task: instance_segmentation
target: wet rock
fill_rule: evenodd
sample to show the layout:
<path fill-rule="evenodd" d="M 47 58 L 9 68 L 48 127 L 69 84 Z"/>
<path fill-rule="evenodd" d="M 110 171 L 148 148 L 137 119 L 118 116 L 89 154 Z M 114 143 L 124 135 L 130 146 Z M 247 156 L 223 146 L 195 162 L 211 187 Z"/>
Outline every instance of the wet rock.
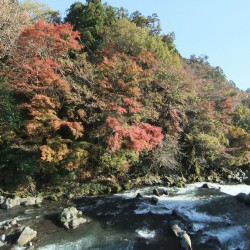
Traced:
<path fill-rule="evenodd" d="M 179 233 L 183 231 L 179 226 L 179 223 L 181 223 L 177 221 L 173 221 L 169 224 L 171 225 L 171 229 L 175 236 L 178 237 L 179 237 Z"/>
<path fill-rule="evenodd" d="M 185 223 L 191 223 L 188 217 L 188 216 L 185 215 L 176 210 L 173 210 L 172 213 L 172 215 L 176 217 L 176 219 L 178 219 L 184 222 Z"/>
<path fill-rule="evenodd" d="M 163 194 L 168 196 L 169 194 L 169 192 L 165 190 L 164 189 Z"/>
<path fill-rule="evenodd" d="M 204 183 L 201 187 L 201 188 L 208 189 L 212 189 L 214 187 L 208 183 Z"/>
<path fill-rule="evenodd" d="M 248 185 L 250 185 L 250 165 L 248 166 L 244 166 L 242 167 L 243 171 L 242 171 L 244 174 L 244 178 L 243 182 Z"/>
<path fill-rule="evenodd" d="M 37 232 L 29 227 L 28 226 L 24 228 L 19 237 L 17 241 L 17 243 L 19 246 L 23 246 L 27 244 L 33 240 L 37 235 Z"/>
<path fill-rule="evenodd" d="M 154 205 L 156 205 L 158 202 L 158 198 L 154 196 L 150 198 L 149 202 Z"/>
<path fill-rule="evenodd" d="M 147 245 L 146 239 L 139 237 L 138 238 L 135 245 L 136 247 L 136 249 L 142 249 L 146 247 Z"/>
<path fill-rule="evenodd" d="M 82 214 L 82 213 L 78 211 L 75 207 L 68 207 L 70 208 L 65 208 L 60 215 L 60 222 L 68 229 L 72 228 L 73 229 L 77 228 L 80 224 L 87 222 L 87 219 L 79 216 Z"/>
<path fill-rule="evenodd" d="M 221 250 L 222 245 L 221 244 L 220 239 L 219 241 L 218 237 L 214 236 L 209 236 L 209 237 L 202 246 L 206 249 Z"/>
<path fill-rule="evenodd" d="M 69 224 L 68 224 L 70 228 L 75 229 L 76 228 L 81 224 L 87 222 L 87 220 L 85 218 L 81 217 L 77 218 L 75 218 L 71 220 Z"/>
<path fill-rule="evenodd" d="M 137 193 L 136 198 L 142 198 L 143 196 L 139 193 Z"/>
<path fill-rule="evenodd" d="M 181 228 L 182 224 L 180 221 L 175 220 L 170 222 L 171 231 L 172 231 L 176 237 L 180 239 L 180 243 L 183 249 L 188 250 L 192 250 L 192 245 L 190 237 L 187 233 L 186 231 L 185 231 Z"/>
<path fill-rule="evenodd" d="M 241 202 L 245 203 L 246 205 L 250 205 L 250 194 L 246 195 L 248 194 L 242 193 L 238 193 L 240 194 L 236 195 L 236 199 Z"/>
<path fill-rule="evenodd" d="M 192 250 L 192 245 L 190 237 L 187 233 L 186 231 L 183 231 L 180 235 L 179 237 L 181 238 L 180 243 L 183 249 L 188 250 Z"/>
<path fill-rule="evenodd" d="M 155 188 L 154 187 L 153 192 L 154 195 L 159 197 L 160 195 L 159 190 Z"/>

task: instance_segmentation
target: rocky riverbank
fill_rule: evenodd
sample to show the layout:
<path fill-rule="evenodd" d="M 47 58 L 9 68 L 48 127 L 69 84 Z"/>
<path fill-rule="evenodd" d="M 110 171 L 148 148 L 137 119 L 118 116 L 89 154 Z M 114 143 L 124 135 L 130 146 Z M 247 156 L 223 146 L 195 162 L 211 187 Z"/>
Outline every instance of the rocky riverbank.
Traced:
<path fill-rule="evenodd" d="M 196 236 L 200 234 L 200 231 L 195 231 L 192 222 L 189 217 L 175 209 L 171 211 L 165 209 L 165 213 L 155 213 L 150 210 L 158 207 L 162 199 L 174 197 L 176 193 L 172 191 L 184 189 L 188 184 L 188 179 L 181 174 L 177 175 L 173 175 L 163 176 L 148 175 L 144 177 L 137 178 L 129 182 L 122 186 L 117 185 L 112 177 L 108 178 L 100 177 L 100 183 L 91 183 L 81 187 L 78 185 L 70 192 L 66 192 L 58 189 L 58 192 L 42 193 L 33 196 L 25 197 L 17 193 L 10 193 L 0 190 L 0 208 L 2 208 L 1 214 L 3 219 L 5 214 L 10 218 L 3 220 L 0 224 L 0 247 L 3 249 L 9 249 L 13 246 L 24 246 L 29 250 L 42 243 L 43 233 L 47 234 L 44 228 L 57 232 L 66 229 L 76 228 L 83 223 L 91 222 L 91 216 L 99 219 L 99 214 L 105 215 L 101 216 L 101 220 L 116 213 L 112 204 L 106 201 L 112 200 L 116 198 L 117 203 L 115 206 L 124 206 L 124 201 L 116 196 L 111 196 L 104 193 L 115 193 L 124 189 L 146 187 L 151 190 L 151 194 L 144 195 L 145 192 L 136 192 L 126 205 L 122 215 L 122 210 L 119 217 L 128 215 L 133 220 L 135 219 L 131 212 L 135 213 L 144 203 L 147 212 L 143 213 L 143 220 L 154 221 L 164 232 L 165 236 L 161 240 L 166 241 L 166 235 L 172 246 L 171 250 L 177 249 L 181 242 L 184 249 L 189 249 L 191 245 L 191 238 L 197 241 Z M 225 183 L 249 183 L 249 167 L 232 169 L 222 168 L 217 171 L 211 171 L 204 179 L 210 183 L 205 183 L 199 188 L 208 191 L 203 191 L 217 196 L 224 191 L 219 189 L 218 185 L 216 189 L 211 183 L 215 182 L 221 185 L 222 190 Z M 232 203 L 239 202 L 246 205 L 250 205 L 250 195 L 245 192 L 239 192 L 233 197 L 228 197 L 225 199 L 231 199 Z M 145 249 L 152 244 L 139 237 L 135 243 L 136 249 Z M 220 241 L 215 237 L 208 237 L 203 246 L 215 244 L 218 249 L 222 249 Z M 100 193 L 106 196 L 93 197 L 89 196 L 91 193 L 96 194 Z M 103 211 L 97 211 L 101 208 L 97 205 L 102 203 L 105 199 Z M 83 209 L 87 206 L 91 207 L 91 211 Z M 77 207 L 87 214 L 82 215 L 82 212 L 77 210 Z M 151 188 L 155 186 L 161 186 L 164 188 Z M 101 188 L 106 185 L 106 189 Z M 165 221 L 163 224 L 159 221 Z M 82 203 L 85 203 L 82 208 Z"/>
<path fill-rule="evenodd" d="M 246 197 L 250 190 L 249 186 L 241 184 L 227 186 L 217 184 L 202 183 L 193 185 L 189 185 L 185 188 L 169 187 L 148 187 L 129 191 L 115 195 L 92 197 L 80 197 L 69 200 L 65 198 L 58 201 L 52 201 L 44 198 L 41 204 L 26 205 L 29 203 L 23 203 L 7 210 L 0 210 L 0 240 L 2 244 L 1 249 L 9 249 L 23 242 L 26 249 L 75 249 L 79 247 L 83 249 L 118 249 L 155 249 L 189 249 L 191 244 L 194 249 L 206 250 L 211 249 L 229 249 L 230 241 L 225 239 L 225 234 L 230 235 L 236 228 L 240 233 L 241 240 L 250 235 L 250 230 L 247 226 L 247 218 L 250 218 L 250 210 L 246 203 L 239 201 L 240 193 L 244 189 Z M 230 244 L 236 248 L 244 250 L 249 248 L 242 247 L 238 241 L 234 239 Z M 22 234 L 29 237 L 19 241 Z M 230 195 L 224 193 L 229 191 Z"/>

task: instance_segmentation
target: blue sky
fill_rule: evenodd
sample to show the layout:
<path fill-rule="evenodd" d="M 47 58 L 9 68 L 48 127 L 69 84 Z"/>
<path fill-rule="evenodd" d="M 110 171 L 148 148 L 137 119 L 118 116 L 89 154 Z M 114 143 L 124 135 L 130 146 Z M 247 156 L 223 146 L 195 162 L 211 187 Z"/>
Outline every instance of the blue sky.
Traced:
<path fill-rule="evenodd" d="M 159 16 L 161 23 L 163 33 L 175 32 L 176 38 L 175 43 L 177 48 L 184 57 L 189 58 L 191 54 L 200 55 L 207 55 L 212 66 L 221 66 L 228 79 L 234 81 L 239 88 L 244 89 L 250 88 L 250 18 L 250 0 L 107 0 L 106 2 L 113 6 L 126 8 L 131 13 L 138 10 L 145 16 L 155 13 Z M 39 2 L 47 3 L 52 8 L 60 11 L 63 15 L 66 9 L 76 1 L 66 0 L 39 0 Z"/>

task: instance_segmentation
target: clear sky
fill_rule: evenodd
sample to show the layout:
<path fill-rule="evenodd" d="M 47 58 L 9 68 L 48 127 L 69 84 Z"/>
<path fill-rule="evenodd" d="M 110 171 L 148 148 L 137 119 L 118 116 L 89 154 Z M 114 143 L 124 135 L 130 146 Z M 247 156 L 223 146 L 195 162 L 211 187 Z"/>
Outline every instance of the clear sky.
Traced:
<path fill-rule="evenodd" d="M 250 88 L 250 8 L 250 0 L 106 0 L 102 0 L 110 5 L 118 7 L 123 7 L 129 10 L 129 13 L 139 10 L 145 16 L 157 13 L 161 21 L 162 31 L 164 33 L 174 32 L 176 36 L 175 44 L 177 48 L 184 57 L 189 58 L 191 54 L 200 55 L 207 55 L 212 66 L 221 66 L 228 79 L 234 81 L 240 89 L 245 89 Z M 63 16 L 66 10 L 75 0 L 37 0 L 40 2 L 46 3 L 52 8 L 60 11 Z"/>

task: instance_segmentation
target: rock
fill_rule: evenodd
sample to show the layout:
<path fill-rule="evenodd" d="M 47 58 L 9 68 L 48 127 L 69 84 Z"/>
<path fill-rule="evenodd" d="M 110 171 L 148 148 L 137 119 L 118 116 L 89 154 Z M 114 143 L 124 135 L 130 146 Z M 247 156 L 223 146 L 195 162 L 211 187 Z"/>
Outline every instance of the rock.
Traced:
<path fill-rule="evenodd" d="M 7 198 L 2 202 L 0 202 L 2 208 L 5 209 L 10 209 L 18 205 L 23 205 L 27 206 L 34 205 L 38 204 L 42 202 L 42 200 L 41 198 L 31 197 L 25 198 L 21 198 L 15 195 L 13 195 L 13 198 Z"/>
<path fill-rule="evenodd" d="M 74 218 L 70 221 L 69 226 L 74 229 L 76 228 L 81 224 L 87 222 L 87 219 L 85 218 L 80 217 L 78 218 Z"/>
<path fill-rule="evenodd" d="M 149 202 L 154 205 L 156 205 L 158 202 L 158 198 L 154 196 L 150 198 Z"/>
<path fill-rule="evenodd" d="M 5 201 L 5 197 L 1 196 L 0 197 L 0 205 Z"/>
<path fill-rule="evenodd" d="M 75 229 L 77 227 L 81 224 L 87 222 L 87 219 L 79 216 L 82 214 L 74 207 L 68 207 L 70 208 L 65 208 L 60 215 L 60 221 L 64 226 L 65 227 L 69 229 L 71 228 Z"/>
<path fill-rule="evenodd" d="M 31 241 L 36 237 L 37 233 L 36 231 L 27 226 L 27 227 L 24 228 L 19 237 L 17 241 L 17 242 L 19 246 L 23 246 L 30 242 Z"/>
<path fill-rule="evenodd" d="M 221 244 L 221 243 L 218 238 L 219 237 L 213 236 L 209 236 L 209 237 L 203 245 L 205 249 L 221 250 L 222 245 Z"/>
<path fill-rule="evenodd" d="M 0 248 L 4 246 L 6 242 L 5 243 L 6 237 L 6 236 L 4 233 L 0 238 Z"/>
<path fill-rule="evenodd" d="M 171 226 L 171 229 L 175 236 L 178 237 L 179 237 L 179 236 L 183 231 L 176 222 L 173 222 Z"/>
<path fill-rule="evenodd" d="M 54 194 L 47 196 L 46 199 L 52 201 L 57 201 L 58 199 L 58 197 Z"/>
<path fill-rule="evenodd" d="M 186 250 L 192 250 L 192 246 L 190 236 L 185 232 L 187 231 L 183 231 L 180 236 L 181 240 L 180 242 L 182 247 Z"/>
<path fill-rule="evenodd" d="M 175 182 L 175 178 L 174 178 L 171 176 L 165 176 L 164 178 L 164 182 L 165 182 L 167 186 L 173 186 Z"/>
<path fill-rule="evenodd" d="M 6 198 L 5 200 L 1 205 L 2 208 L 5 209 L 9 209 L 14 207 L 18 205 L 20 205 L 20 198 L 18 197 L 13 198 L 15 199 L 10 198 Z"/>
<path fill-rule="evenodd" d="M 250 185 L 250 165 L 246 166 L 243 167 L 244 177 L 244 183 L 248 185 Z"/>
<path fill-rule="evenodd" d="M 168 196 L 169 194 L 169 192 L 165 190 L 164 189 L 163 194 Z"/>
<path fill-rule="evenodd" d="M 240 194 L 236 195 L 236 199 L 241 202 L 245 203 L 246 205 L 250 205 L 250 194 L 246 195 L 248 194 L 242 193 L 238 193 Z"/>
<path fill-rule="evenodd" d="M 172 215 L 176 217 L 176 219 L 180 219 L 182 221 L 186 223 L 190 223 L 190 218 L 189 220 L 188 216 L 185 215 L 176 210 L 173 210 L 172 213 Z"/>
<path fill-rule="evenodd" d="M 27 199 L 23 204 L 24 206 L 28 206 L 37 205 L 41 203 L 42 203 L 43 199 L 42 201 L 42 198 L 32 197 L 31 197 L 27 198 Z"/>
<path fill-rule="evenodd" d="M 210 189 L 214 187 L 209 184 L 209 183 L 205 183 L 199 188 Z"/>
<path fill-rule="evenodd" d="M 12 226 L 17 225 L 17 220 L 15 219 L 13 219 L 10 223 Z"/>
<path fill-rule="evenodd" d="M 137 193 L 136 198 L 142 198 L 143 196 L 139 193 Z"/>
<path fill-rule="evenodd" d="M 154 195 L 159 197 L 160 195 L 159 191 L 157 191 L 159 190 L 155 188 L 154 187 L 153 192 Z"/>
<path fill-rule="evenodd" d="M 6 239 L 6 235 L 4 234 L 0 237 L 0 241 L 4 242 Z"/>
<path fill-rule="evenodd" d="M 36 204 L 36 198 L 34 197 L 30 197 L 26 199 L 22 204 L 22 205 L 27 206 L 31 206 Z"/>
<path fill-rule="evenodd" d="M 183 249 L 188 250 L 192 250 L 192 246 L 190 237 L 187 233 L 187 232 L 183 230 L 183 229 L 179 226 L 183 224 L 180 221 L 177 220 L 171 221 L 170 225 L 171 227 L 171 229 L 175 236 L 180 239 L 180 243 Z"/>

